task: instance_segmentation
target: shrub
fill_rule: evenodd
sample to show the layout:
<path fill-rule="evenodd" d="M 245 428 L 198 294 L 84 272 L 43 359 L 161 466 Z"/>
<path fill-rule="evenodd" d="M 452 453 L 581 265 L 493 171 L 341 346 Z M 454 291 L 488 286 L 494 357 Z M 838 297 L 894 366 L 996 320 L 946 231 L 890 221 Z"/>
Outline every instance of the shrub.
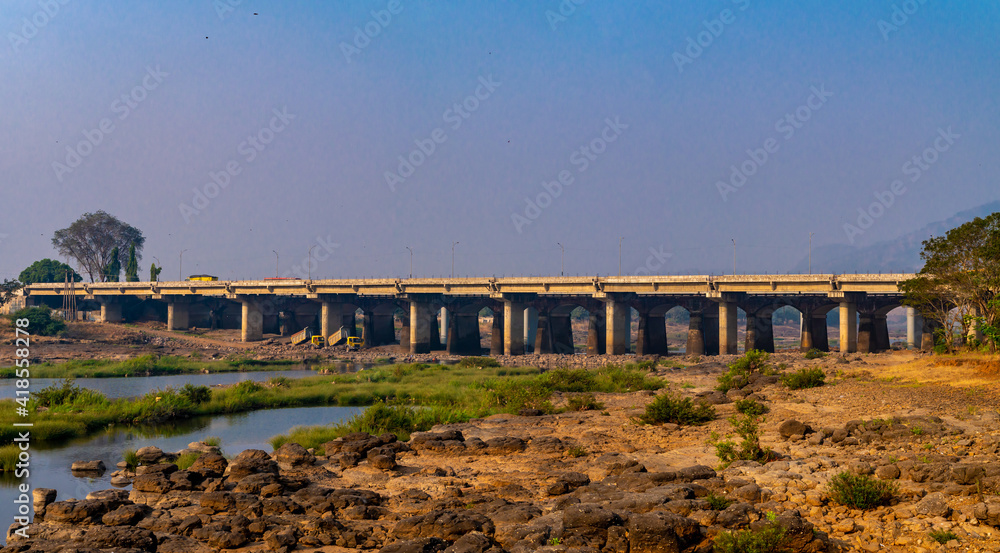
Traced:
<path fill-rule="evenodd" d="M 710 421 L 715 419 L 716 414 L 713 406 L 703 403 L 696 404 L 689 398 L 676 397 L 669 393 L 660 396 L 646 406 L 645 414 L 640 418 L 644 423 L 651 424 L 669 423 L 680 424 L 698 424 Z"/>
<path fill-rule="evenodd" d="M 186 453 L 178 457 L 173 463 L 178 467 L 178 470 L 185 470 L 192 466 L 195 461 L 202 455 L 198 452 L 189 452 L 191 453 Z"/>
<path fill-rule="evenodd" d="M 812 368 L 804 368 L 792 373 L 781 376 L 781 382 L 791 389 L 798 389 L 818 387 L 824 385 L 825 381 L 825 375 L 821 368 L 816 367 Z"/>
<path fill-rule="evenodd" d="M 271 377 L 267 380 L 267 384 L 271 387 L 282 388 L 288 388 L 290 384 L 290 380 L 288 377 L 280 376 Z"/>
<path fill-rule="evenodd" d="M 123 451 L 123 460 L 127 465 L 129 471 L 135 471 L 140 464 L 139 459 L 137 455 L 137 450 L 134 448 L 129 448 Z"/>
<path fill-rule="evenodd" d="M 569 397 L 567 409 L 571 411 L 576 411 L 599 410 L 604 408 L 604 404 L 596 400 L 594 394 L 580 394 Z"/>
<path fill-rule="evenodd" d="M 756 416 L 762 415 L 768 412 L 768 407 L 754 399 L 749 398 L 745 398 L 736 401 L 734 404 L 737 411 L 745 415 Z"/>
<path fill-rule="evenodd" d="M 895 483 L 876 479 L 866 475 L 856 475 L 848 471 L 844 471 L 832 477 L 828 485 L 831 499 L 840 504 L 864 510 L 870 509 L 888 503 L 898 492 L 898 488 Z"/>
<path fill-rule="evenodd" d="M 38 406 L 53 408 L 64 405 L 82 407 L 86 406 L 107 404 L 109 400 L 102 394 L 92 390 L 76 386 L 71 379 L 64 379 L 38 391 L 33 395 Z"/>
<path fill-rule="evenodd" d="M 495 359 L 490 357 L 472 356 L 464 358 L 459 361 L 458 365 L 462 367 L 473 367 L 484 368 L 501 367 L 500 363 Z"/>
<path fill-rule="evenodd" d="M 12 316 L 14 320 L 23 318 L 28 319 L 29 323 L 27 330 L 33 335 L 52 336 L 64 331 L 66 327 L 66 323 L 60 319 L 56 319 L 52 318 L 52 310 L 46 306 L 39 306 L 37 307 L 29 307 L 16 311 Z"/>
<path fill-rule="evenodd" d="M 933 530 L 929 533 L 929 537 L 937 542 L 942 545 L 946 544 L 950 541 L 959 539 L 955 533 L 951 531 L 939 530 Z"/>
<path fill-rule="evenodd" d="M 827 354 L 815 348 L 811 348 L 805 353 L 804 358 L 808 360 L 822 358 Z"/>
<path fill-rule="evenodd" d="M 750 382 L 751 376 L 754 372 L 761 373 L 768 372 L 770 368 L 767 364 L 769 357 L 769 353 L 759 350 L 750 350 L 741 357 L 729 365 L 729 370 L 718 378 L 718 384 L 717 389 L 723 392 L 727 392 L 731 389 L 744 387 Z"/>
<path fill-rule="evenodd" d="M 760 435 L 760 424 L 764 420 L 751 415 L 740 417 L 734 415 L 728 419 L 735 431 L 743 440 L 738 444 L 730 440 L 720 441 L 714 432 L 707 443 L 715 447 L 717 456 L 724 467 L 737 460 L 750 460 L 764 464 L 777 458 L 777 454 L 770 449 L 762 448 L 759 441 Z"/>
<path fill-rule="evenodd" d="M 253 394 L 261 391 L 265 388 L 257 382 L 250 380 L 246 380 L 240 382 L 233 387 L 233 392 L 238 396 L 243 396 Z"/>
<path fill-rule="evenodd" d="M 221 438 L 217 436 L 210 436 L 201 441 L 206 445 L 214 447 L 218 447 L 221 443 Z"/>
<path fill-rule="evenodd" d="M 720 511 L 725 509 L 735 502 L 726 498 L 722 496 L 712 493 L 705 497 L 705 499 L 709 504 L 710 508 L 713 510 Z"/>
<path fill-rule="evenodd" d="M 211 391 L 209 387 L 201 385 L 194 385 L 190 383 L 187 383 L 179 389 L 179 395 L 194 405 L 199 405 L 207 402 L 211 400 Z"/>
<path fill-rule="evenodd" d="M 572 457 L 577 458 L 582 457 L 587 455 L 588 453 L 586 449 L 580 446 L 573 446 L 566 451 Z"/>
<path fill-rule="evenodd" d="M 788 540 L 785 529 L 779 525 L 772 522 L 757 530 L 743 530 L 732 532 L 728 531 L 720 533 L 715 539 L 715 553 L 782 553 L 788 551 L 786 547 Z"/>

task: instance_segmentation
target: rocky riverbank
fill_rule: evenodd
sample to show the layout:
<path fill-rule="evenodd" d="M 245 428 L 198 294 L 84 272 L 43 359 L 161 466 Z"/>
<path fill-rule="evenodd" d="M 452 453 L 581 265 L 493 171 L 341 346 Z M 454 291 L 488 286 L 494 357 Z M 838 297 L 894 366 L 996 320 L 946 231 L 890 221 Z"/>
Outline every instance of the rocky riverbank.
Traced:
<path fill-rule="evenodd" d="M 635 420 L 657 393 L 597 394 L 599 409 L 532 416 L 499 415 L 458 425 L 441 426 L 401 443 L 392 436 L 352 435 L 327 443 L 315 453 L 289 443 L 272 454 L 250 449 L 229 460 L 209 449 L 185 471 L 170 463 L 174 456 L 154 449 L 142 452 L 144 467 L 122 475 L 132 487 L 92 493 L 88 498 L 64 499 L 36 489 L 36 517 L 29 541 L 8 536 L 7 551 L 324 551 L 379 550 L 389 552 L 604 551 L 608 552 L 711 551 L 718 535 L 743 529 L 782 532 L 791 551 L 997 551 L 1000 537 L 1000 422 L 995 387 L 977 385 L 958 387 L 885 377 L 898 365 L 915 361 L 909 354 L 806 360 L 791 354 L 772 359 L 796 367 L 821 367 L 828 385 L 793 391 L 767 378 L 726 394 L 711 392 L 724 366 L 714 360 L 683 368 L 659 369 L 671 392 L 714 402 L 719 418 L 703 426 L 643 425 Z M 707 441 L 712 433 L 729 434 L 733 401 L 752 392 L 770 408 L 762 427 L 761 442 L 780 456 L 766 465 L 740 460 L 723 469 Z M 861 511 L 832 501 L 830 479 L 845 471 L 897 486 L 888 504 Z M 556 406 L 565 405 L 569 394 L 557 398 Z"/>

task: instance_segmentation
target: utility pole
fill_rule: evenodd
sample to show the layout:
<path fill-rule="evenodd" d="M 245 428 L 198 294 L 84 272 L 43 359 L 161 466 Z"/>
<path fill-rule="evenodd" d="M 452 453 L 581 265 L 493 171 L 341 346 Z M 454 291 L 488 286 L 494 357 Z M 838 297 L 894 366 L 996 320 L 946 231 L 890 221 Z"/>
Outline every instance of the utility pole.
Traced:
<path fill-rule="evenodd" d="M 621 265 L 622 267 L 622 243 L 624 239 L 624 237 L 620 237 L 619 248 L 619 266 L 618 277 L 622 276 Z"/>
<path fill-rule="evenodd" d="M 184 280 L 182 274 L 183 274 L 182 267 L 182 257 L 184 252 L 189 250 L 185 249 L 180 252 L 179 259 L 179 280 L 183 281 Z"/>
<path fill-rule="evenodd" d="M 308 255 L 308 259 L 307 263 L 308 267 L 308 277 L 311 282 L 311 270 L 312 260 L 311 253 L 313 249 L 315 246 L 315 244 L 309 248 Z"/>
<path fill-rule="evenodd" d="M 272 249 L 273 252 L 276 256 L 276 279 L 279 275 L 279 255 L 277 251 L 273 250 Z"/>
<path fill-rule="evenodd" d="M 412 273 L 413 255 L 413 250 L 408 246 L 406 246 L 406 249 L 409 250 L 410 256 L 410 263 L 409 278 L 412 278 L 413 272 Z"/>
<path fill-rule="evenodd" d="M 734 237 L 732 240 L 733 246 L 733 276 L 737 275 L 736 274 L 736 245 Z"/>
<path fill-rule="evenodd" d="M 452 265 L 451 278 L 454 278 L 454 274 L 455 252 L 455 245 L 459 244 L 459 242 L 457 241 L 452 243 Z"/>
<path fill-rule="evenodd" d="M 559 245 L 561 249 L 561 267 L 560 276 L 564 276 L 564 247 L 561 243 L 557 243 L 557 245 Z"/>

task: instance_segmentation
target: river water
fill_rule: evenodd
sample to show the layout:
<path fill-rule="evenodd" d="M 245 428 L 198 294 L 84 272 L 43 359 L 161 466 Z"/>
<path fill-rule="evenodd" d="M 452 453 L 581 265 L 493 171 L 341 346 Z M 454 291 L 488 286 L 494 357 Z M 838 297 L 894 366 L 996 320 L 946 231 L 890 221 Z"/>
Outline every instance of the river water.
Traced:
<path fill-rule="evenodd" d="M 13 473 L 0 473 L 0 528 L 6 529 L 14 520 L 17 508 L 18 486 L 23 480 L 32 488 L 52 488 L 58 491 L 57 500 L 82 499 L 92 491 L 110 488 L 111 475 L 126 449 L 156 446 L 170 453 L 183 449 L 191 442 L 199 441 L 211 436 L 219 437 L 224 455 L 233 456 L 246 449 L 259 449 L 272 452 L 268 440 L 273 436 L 286 433 L 295 426 L 328 424 L 343 421 L 362 411 L 364 407 L 302 407 L 258 411 L 240 414 L 205 417 L 149 427 L 118 428 L 48 448 L 32 445 L 28 479 L 15 479 Z M 100 391 L 110 398 L 141 396 L 153 390 L 182 386 L 186 383 L 209 386 L 231 384 L 246 380 L 262 381 L 278 376 L 297 378 L 316 375 L 311 369 L 244 372 L 120 378 L 81 378 L 74 381 L 76 385 Z M 102 460 L 109 469 L 100 477 L 89 478 L 73 476 L 70 470 L 72 462 Z M 14 380 L 0 380 L 0 398 L 14 398 Z M 36 391 L 57 381 L 53 379 L 32 379 L 32 389 Z M 342 372 L 357 370 L 361 366 L 343 365 Z M 5 531 L 0 540 L 4 542 Z"/>

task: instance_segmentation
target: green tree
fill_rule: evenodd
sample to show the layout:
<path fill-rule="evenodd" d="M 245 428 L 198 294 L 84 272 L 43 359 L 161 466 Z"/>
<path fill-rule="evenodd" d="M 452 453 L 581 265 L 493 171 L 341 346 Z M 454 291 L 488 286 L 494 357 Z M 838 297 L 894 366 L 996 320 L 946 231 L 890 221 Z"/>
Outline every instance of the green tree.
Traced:
<path fill-rule="evenodd" d="M 22 283 L 17 280 L 10 280 L 4 279 L 2 283 L 0 283 L 0 307 L 1 307 L 10 301 L 14 295 L 23 285 Z"/>
<path fill-rule="evenodd" d="M 135 244 L 130 244 L 129 251 L 129 257 L 125 268 L 126 280 L 128 282 L 139 282 L 138 269 L 138 263 L 136 257 Z"/>
<path fill-rule="evenodd" d="M 78 274 L 68 265 L 59 261 L 46 258 L 35 262 L 21 272 L 18 280 L 26 285 L 37 283 L 57 283 L 64 282 L 66 273 L 70 273 L 72 279 L 76 282 L 82 281 L 82 277 Z"/>
<path fill-rule="evenodd" d="M 162 267 L 157 267 L 155 263 L 152 263 L 150 269 L 150 282 L 158 282 L 158 276 L 162 271 Z"/>
<path fill-rule="evenodd" d="M 117 245 L 112 250 L 109 256 L 109 261 L 105 268 L 103 276 L 103 280 L 107 282 L 119 282 L 121 270 L 121 263 L 119 257 L 119 251 Z"/>
<path fill-rule="evenodd" d="M 954 350 L 962 336 L 966 336 L 973 325 L 978 326 L 989 337 L 1000 323 L 1000 311 L 997 300 L 1000 289 L 1000 213 L 995 213 L 985 218 L 978 218 L 948 231 L 943 237 L 933 237 L 923 242 L 922 260 L 926 263 L 916 277 L 900 284 L 900 289 L 906 293 L 904 304 L 918 309 L 924 317 L 937 321 L 943 325 L 941 336 L 942 344 L 949 352 Z M 962 334 L 957 338 L 952 331 L 961 327 Z M 992 339 L 994 350 L 999 345 Z"/>
<path fill-rule="evenodd" d="M 92 282 L 97 278 L 104 282 L 107 268 L 112 261 L 111 254 L 114 248 L 123 251 L 130 245 L 134 245 L 137 253 L 137 260 L 140 259 L 145 240 L 140 230 L 103 211 L 94 213 L 86 213 L 68 227 L 55 232 L 52 243 L 60 254 L 76 260 L 81 270 L 87 274 Z"/>

